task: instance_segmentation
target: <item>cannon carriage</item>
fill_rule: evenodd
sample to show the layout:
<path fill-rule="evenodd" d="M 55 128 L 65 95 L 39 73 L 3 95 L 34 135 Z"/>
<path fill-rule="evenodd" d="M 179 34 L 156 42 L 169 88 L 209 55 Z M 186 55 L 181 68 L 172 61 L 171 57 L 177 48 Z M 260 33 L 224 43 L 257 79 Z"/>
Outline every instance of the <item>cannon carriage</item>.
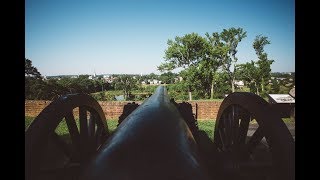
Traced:
<path fill-rule="evenodd" d="M 154 94 L 139 105 L 132 103 L 123 109 L 127 109 L 119 119 L 119 125 L 113 133 L 109 132 L 104 113 L 98 102 L 88 95 L 84 94 L 75 94 L 63 96 L 49 104 L 35 119 L 25 133 L 25 175 L 27 180 L 46 179 L 78 179 L 82 180 L 121 179 L 216 179 L 273 179 L 290 180 L 295 179 L 295 157 L 294 141 L 288 129 L 277 112 L 262 98 L 251 93 L 233 93 L 226 97 L 220 106 L 216 121 L 213 141 L 202 131 L 197 127 L 197 120 L 193 114 L 191 105 L 187 103 L 177 103 L 169 97 L 164 86 L 159 86 Z M 62 137 L 57 134 L 56 130 L 60 123 L 65 123 L 69 133 L 67 137 Z"/>

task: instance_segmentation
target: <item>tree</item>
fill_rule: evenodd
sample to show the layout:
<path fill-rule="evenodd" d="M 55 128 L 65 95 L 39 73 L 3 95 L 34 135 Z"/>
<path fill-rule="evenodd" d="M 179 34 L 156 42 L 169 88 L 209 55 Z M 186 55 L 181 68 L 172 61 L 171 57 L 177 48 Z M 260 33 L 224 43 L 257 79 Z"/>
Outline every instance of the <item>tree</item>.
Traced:
<path fill-rule="evenodd" d="M 268 41 L 267 37 L 259 35 L 257 35 L 253 43 L 253 47 L 258 57 L 258 59 L 256 62 L 252 61 L 238 66 L 238 76 L 243 79 L 249 83 L 250 91 L 255 93 L 258 95 L 267 93 L 266 92 L 266 87 L 271 75 L 271 70 L 270 66 L 273 62 L 273 60 L 268 60 L 267 55 L 264 51 L 264 46 L 271 43 Z M 272 92 L 279 91 L 278 83 L 276 82 L 271 82 L 274 84 L 270 87 Z"/>
<path fill-rule="evenodd" d="M 210 71 L 207 71 L 207 68 L 205 62 L 207 61 L 204 61 L 200 63 L 199 62 L 198 66 L 191 66 L 188 68 L 180 72 L 180 76 L 182 77 L 184 82 L 186 82 L 185 88 L 186 87 L 191 87 L 192 91 L 197 91 L 195 92 L 199 98 L 210 98 L 210 93 L 212 78 L 214 76 L 212 76 Z M 187 88 L 184 90 L 187 91 Z"/>
<path fill-rule="evenodd" d="M 30 60 L 26 58 L 25 59 L 25 76 L 30 77 L 30 76 L 38 79 L 42 77 L 41 76 L 40 72 L 38 72 L 37 68 L 33 66 L 31 60 Z"/>
<path fill-rule="evenodd" d="M 216 72 L 213 77 L 214 84 L 213 89 L 214 87 L 214 97 L 219 98 L 224 98 L 225 93 L 226 94 L 229 94 L 231 91 L 230 84 L 228 82 L 228 74 L 225 72 Z"/>
<path fill-rule="evenodd" d="M 223 69 L 228 74 L 229 78 L 229 82 L 232 88 L 232 92 L 235 92 L 235 81 L 236 67 L 236 63 L 238 59 L 236 56 L 238 43 L 241 42 L 242 39 L 246 37 L 246 31 L 245 31 L 241 28 L 235 28 L 234 27 L 227 29 L 223 29 L 223 30 L 220 34 L 216 32 L 211 35 L 213 36 L 211 36 L 207 33 L 206 35 L 210 41 L 212 45 L 215 57 L 217 57 L 220 62 L 220 66 L 221 64 Z M 230 68 L 232 67 L 233 69 Z"/>
<path fill-rule="evenodd" d="M 40 72 L 38 72 L 37 68 L 32 65 L 32 61 L 26 58 L 25 59 L 25 98 L 28 99 L 40 99 L 42 98 L 44 94 L 45 82 L 42 80 Z"/>
<path fill-rule="evenodd" d="M 261 77 L 261 88 L 263 93 L 265 93 L 265 86 L 267 85 L 268 81 L 268 79 L 270 79 L 271 68 L 271 64 L 275 61 L 273 60 L 269 60 L 267 56 L 267 53 L 264 52 L 264 49 L 265 45 L 270 44 L 270 42 L 267 37 L 261 35 L 257 35 L 253 43 L 253 47 L 258 57 L 258 61 L 257 62 L 259 69 L 259 73 Z"/>
<path fill-rule="evenodd" d="M 133 89 L 137 87 L 137 84 L 136 79 L 129 75 L 121 75 L 117 77 L 117 79 L 113 82 L 116 90 L 122 90 L 124 94 L 124 99 L 127 100 L 130 95 L 130 93 Z"/>
<path fill-rule="evenodd" d="M 249 62 L 246 62 L 248 63 L 238 65 L 237 77 L 242 79 L 249 83 L 248 85 L 250 89 L 250 92 L 252 92 L 258 95 L 260 94 L 260 89 L 261 77 L 259 73 L 259 68 L 256 66 L 254 65 L 257 64 L 253 61 Z"/>
<path fill-rule="evenodd" d="M 175 81 L 176 76 L 177 78 L 177 74 L 173 73 L 169 71 L 169 72 L 162 73 L 159 77 L 159 80 L 166 84 L 173 84 Z"/>
<path fill-rule="evenodd" d="M 198 33 L 190 33 L 192 34 L 187 34 L 182 37 L 175 37 L 175 40 L 168 40 L 167 45 L 168 43 L 168 47 L 165 53 L 165 59 L 166 63 L 160 65 L 160 69 L 158 68 L 159 70 L 171 70 L 177 67 L 188 67 L 202 60 L 204 54 L 206 43 L 205 39 L 197 34 Z M 162 67 L 167 67 L 165 68 L 161 68 Z M 170 68 L 171 69 L 166 69 L 166 68 Z"/>
<path fill-rule="evenodd" d="M 208 91 L 208 80 L 209 82 L 209 92 L 210 90 L 210 85 L 214 83 L 212 81 L 213 73 L 217 70 L 217 65 L 214 60 L 215 60 L 215 56 L 210 53 L 214 53 L 207 40 L 196 33 L 190 33 L 192 34 L 187 34 L 182 37 L 175 37 L 174 41 L 172 40 L 168 40 L 168 47 L 165 52 L 165 63 L 162 63 L 158 68 L 161 72 L 165 71 L 169 71 L 179 67 L 183 67 L 185 71 L 181 74 L 186 81 L 188 85 L 198 90 L 202 90 L 202 95 L 205 96 Z"/>
<path fill-rule="evenodd" d="M 280 85 L 275 78 L 271 80 L 271 84 L 270 93 L 274 94 L 278 94 L 280 90 Z"/>

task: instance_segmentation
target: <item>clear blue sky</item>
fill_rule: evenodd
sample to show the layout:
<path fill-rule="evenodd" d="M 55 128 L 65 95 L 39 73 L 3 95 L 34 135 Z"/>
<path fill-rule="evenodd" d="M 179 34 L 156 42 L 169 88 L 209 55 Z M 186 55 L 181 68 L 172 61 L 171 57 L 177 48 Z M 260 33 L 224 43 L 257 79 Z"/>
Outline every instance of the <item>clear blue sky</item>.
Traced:
<path fill-rule="evenodd" d="M 272 66 L 272 72 L 295 72 L 295 9 L 294 0 L 213 0 L 209 1 L 199 0 L 183 0 L 179 1 L 171 0 L 26 0 L 25 29 L 25 57 L 31 60 L 33 64 L 39 70 L 42 75 L 93 74 L 94 70 L 98 74 L 107 74 L 120 73 L 137 74 L 158 73 L 157 66 L 164 61 L 164 52 L 167 47 L 167 40 L 179 36 L 194 32 L 204 36 L 205 32 L 220 32 L 224 29 L 232 27 L 240 27 L 247 31 L 247 37 L 239 43 L 237 56 L 240 63 L 257 59 L 252 44 L 255 36 L 261 34 L 268 37 L 272 44 L 265 46 L 265 51 L 269 54 L 269 58 L 275 60 Z"/>

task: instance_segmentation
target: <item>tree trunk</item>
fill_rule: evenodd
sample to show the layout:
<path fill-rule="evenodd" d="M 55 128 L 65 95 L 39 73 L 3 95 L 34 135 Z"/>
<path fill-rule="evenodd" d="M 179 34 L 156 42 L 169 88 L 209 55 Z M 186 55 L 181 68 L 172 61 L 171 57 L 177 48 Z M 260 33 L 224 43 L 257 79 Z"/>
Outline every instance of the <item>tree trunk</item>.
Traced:
<path fill-rule="evenodd" d="M 212 81 L 211 85 L 210 98 L 211 99 L 213 99 L 213 95 L 214 87 L 214 81 Z"/>
<path fill-rule="evenodd" d="M 259 87 L 258 87 L 256 82 L 255 81 L 256 94 L 259 95 Z"/>
<path fill-rule="evenodd" d="M 189 101 L 192 101 L 192 95 L 191 91 L 188 92 L 189 96 Z"/>
<path fill-rule="evenodd" d="M 232 92 L 235 92 L 234 79 L 235 78 L 232 78 L 231 83 L 232 88 Z"/>
<path fill-rule="evenodd" d="M 126 102 L 127 98 L 127 93 L 128 92 L 124 91 L 124 99 Z"/>
<path fill-rule="evenodd" d="M 261 86 L 262 92 L 266 91 L 264 89 L 264 78 L 262 78 L 262 81 Z"/>

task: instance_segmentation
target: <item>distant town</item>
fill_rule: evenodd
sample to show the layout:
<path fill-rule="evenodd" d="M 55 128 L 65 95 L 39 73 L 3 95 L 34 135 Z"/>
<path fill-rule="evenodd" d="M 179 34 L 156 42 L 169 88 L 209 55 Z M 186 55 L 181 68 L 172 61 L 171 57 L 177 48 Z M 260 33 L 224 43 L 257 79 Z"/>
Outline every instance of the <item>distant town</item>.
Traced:
<path fill-rule="evenodd" d="M 287 82 L 287 86 L 292 86 L 294 83 L 294 78 L 295 72 L 274 72 L 272 73 L 271 74 L 271 79 L 269 80 L 269 84 L 272 84 L 272 80 L 276 80 L 278 83 L 284 81 L 282 82 Z M 125 74 L 130 76 L 134 79 L 141 79 L 141 77 L 158 77 L 154 79 L 145 79 L 141 80 L 140 83 L 142 85 L 155 85 L 166 84 L 165 82 L 161 81 L 159 77 L 162 75 L 157 75 L 153 73 L 149 74 Z M 82 74 L 86 76 L 87 76 L 88 79 L 93 80 L 103 80 L 104 83 L 112 83 L 115 79 L 116 81 L 117 77 L 122 75 L 124 74 L 98 74 L 94 73 L 90 75 L 88 74 Z M 58 75 L 54 76 L 43 76 L 43 80 L 53 79 L 60 80 L 62 79 L 60 78 L 77 78 L 80 76 L 78 75 Z M 243 88 L 241 87 L 245 86 L 245 81 L 243 80 L 236 80 L 235 83 L 238 87 Z M 183 78 L 177 74 L 175 74 L 174 80 L 173 82 L 175 83 L 183 81 Z"/>

